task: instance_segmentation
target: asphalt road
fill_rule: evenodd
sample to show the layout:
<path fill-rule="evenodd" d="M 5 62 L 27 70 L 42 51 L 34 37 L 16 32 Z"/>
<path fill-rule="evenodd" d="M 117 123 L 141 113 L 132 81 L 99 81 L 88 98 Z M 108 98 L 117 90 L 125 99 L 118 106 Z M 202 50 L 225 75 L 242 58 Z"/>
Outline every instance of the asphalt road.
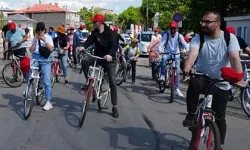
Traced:
<path fill-rule="evenodd" d="M 111 117 L 111 104 L 109 104 L 109 109 L 101 112 L 97 112 L 97 104 L 92 104 L 87 114 L 86 120 L 82 128 L 78 128 L 78 119 L 80 115 L 82 95 L 80 88 L 85 81 L 83 74 L 77 74 L 75 69 L 69 69 L 69 77 L 70 85 L 67 86 L 63 84 L 63 80 L 54 86 L 53 91 L 53 104 L 54 108 L 50 111 L 44 112 L 40 106 L 34 106 L 31 116 L 27 121 L 23 119 L 23 100 L 22 95 L 25 85 L 19 88 L 8 88 L 0 76 L 0 94 L 1 98 L 0 105 L 0 149 L 7 150 L 157 150 L 187 150 L 191 134 L 186 128 L 182 127 L 182 121 L 186 114 L 186 103 L 184 98 L 176 98 L 173 104 L 169 104 L 169 92 L 168 88 L 163 95 L 159 93 L 157 85 L 151 78 L 147 58 L 140 58 L 138 63 L 136 84 L 126 83 L 122 84 L 118 89 L 118 105 L 120 116 L 117 120 Z M 242 110 L 238 101 L 229 102 L 227 113 L 228 130 L 224 150 L 249 150 L 250 144 L 250 122 Z M 183 83 L 180 90 L 185 94 L 187 86 Z M 6 62 L 0 61 L 0 71 Z"/>

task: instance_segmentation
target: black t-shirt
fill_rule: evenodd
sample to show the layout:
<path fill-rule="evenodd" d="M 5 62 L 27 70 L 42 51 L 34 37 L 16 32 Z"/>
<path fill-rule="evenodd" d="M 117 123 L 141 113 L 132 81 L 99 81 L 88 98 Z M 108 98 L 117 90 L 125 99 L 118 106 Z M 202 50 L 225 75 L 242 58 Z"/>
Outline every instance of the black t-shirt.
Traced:
<path fill-rule="evenodd" d="M 54 47 L 57 48 L 58 48 L 58 38 L 59 40 L 59 44 L 60 48 L 63 48 L 67 46 L 67 42 L 69 42 L 68 38 L 65 36 L 59 36 L 55 38 L 54 37 L 53 43 L 54 41 Z"/>
<path fill-rule="evenodd" d="M 9 30 L 8 25 L 5 25 L 4 27 L 3 25 L 2 32 L 4 32 L 4 37 L 6 37 L 6 34 L 8 30 Z"/>
<path fill-rule="evenodd" d="M 235 36 L 237 37 L 240 48 L 243 50 L 247 47 L 248 47 L 248 46 L 244 40 L 244 39 L 241 38 L 241 37 Z"/>

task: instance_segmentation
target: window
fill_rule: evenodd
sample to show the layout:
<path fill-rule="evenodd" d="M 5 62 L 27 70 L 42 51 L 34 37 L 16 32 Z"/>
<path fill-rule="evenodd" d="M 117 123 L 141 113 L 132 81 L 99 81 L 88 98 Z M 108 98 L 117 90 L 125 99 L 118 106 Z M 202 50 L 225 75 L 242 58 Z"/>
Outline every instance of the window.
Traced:
<path fill-rule="evenodd" d="M 151 40 L 152 34 L 141 34 L 141 41 L 148 42 L 152 41 Z"/>
<path fill-rule="evenodd" d="M 238 27 L 237 30 L 237 36 L 241 37 L 241 27 Z"/>

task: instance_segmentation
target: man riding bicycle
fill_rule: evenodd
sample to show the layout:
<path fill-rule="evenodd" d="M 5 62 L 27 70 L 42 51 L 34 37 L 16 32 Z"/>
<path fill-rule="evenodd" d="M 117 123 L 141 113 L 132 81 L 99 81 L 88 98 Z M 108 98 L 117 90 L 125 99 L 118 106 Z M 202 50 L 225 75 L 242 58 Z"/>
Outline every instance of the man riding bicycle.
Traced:
<path fill-rule="evenodd" d="M 118 45 L 116 37 L 114 32 L 104 23 L 105 21 L 104 16 L 100 14 L 96 14 L 92 20 L 95 29 L 94 30 L 88 38 L 83 45 L 84 49 L 88 48 L 90 45 L 95 44 L 95 48 L 94 55 L 96 56 L 103 57 L 107 60 L 99 64 L 103 66 L 105 72 L 107 72 L 110 87 L 111 91 L 111 99 L 113 106 L 112 111 L 112 115 L 114 118 L 118 118 L 119 116 L 117 108 L 117 88 L 115 80 L 116 64 L 116 54 L 118 47 Z M 91 56 L 87 56 L 83 58 L 82 63 L 85 76 L 86 77 L 88 77 L 87 73 L 88 73 L 89 66 L 93 64 L 94 60 Z"/>
<path fill-rule="evenodd" d="M 15 23 L 13 21 L 8 24 L 9 30 L 6 34 L 6 38 L 4 42 L 5 50 L 5 51 L 8 50 L 9 46 L 9 42 L 10 43 L 10 47 L 13 48 L 13 54 L 16 56 L 25 56 L 26 52 L 26 46 L 24 42 L 28 39 L 28 38 L 24 31 L 19 28 L 17 28 Z"/>
<path fill-rule="evenodd" d="M 236 37 L 232 34 L 224 32 L 220 30 L 221 20 L 220 14 L 213 11 L 209 11 L 204 14 L 203 18 L 200 23 L 202 28 L 202 34 L 195 36 L 190 43 L 190 49 L 188 58 L 186 60 L 184 70 L 185 74 L 188 74 L 192 68 L 197 58 L 197 62 L 195 68 L 196 72 L 206 74 L 210 77 L 218 79 L 222 79 L 220 68 L 233 66 L 231 67 L 237 72 L 242 72 L 242 69 L 240 61 L 239 52 L 240 48 Z M 216 85 L 213 89 L 213 96 L 212 109 L 215 113 L 216 123 L 220 131 L 221 145 L 223 145 L 225 140 L 226 130 L 226 121 L 225 119 L 227 103 L 229 99 L 229 92 L 230 86 L 228 82 L 222 82 Z M 187 92 L 187 108 L 188 114 L 183 122 L 183 126 L 192 126 L 194 122 L 193 119 L 196 111 L 199 98 L 199 95 L 211 82 L 200 77 L 191 77 L 190 80 Z M 228 45 L 225 38 L 224 39 L 225 34 L 229 34 L 230 38 Z"/>
<path fill-rule="evenodd" d="M 180 53 L 179 46 L 179 42 L 181 43 L 186 50 L 188 50 L 188 46 L 184 39 L 182 35 L 177 32 L 178 24 L 174 21 L 169 24 L 170 32 L 166 32 L 163 36 L 161 40 L 161 42 L 159 48 L 160 53 L 171 53 L 176 54 Z M 177 72 L 176 91 L 177 96 L 183 97 L 183 95 L 180 90 L 179 88 L 180 80 L 179 76 L 180 64 L 180 55 L 173 56 L 164 54 L 162 57 L 161 66 L 161 73 L 160 80 L 165 80 L 166 68 L 166 61 L 172 58 L 173 57 L 175 57 L 176 61 Z"/>

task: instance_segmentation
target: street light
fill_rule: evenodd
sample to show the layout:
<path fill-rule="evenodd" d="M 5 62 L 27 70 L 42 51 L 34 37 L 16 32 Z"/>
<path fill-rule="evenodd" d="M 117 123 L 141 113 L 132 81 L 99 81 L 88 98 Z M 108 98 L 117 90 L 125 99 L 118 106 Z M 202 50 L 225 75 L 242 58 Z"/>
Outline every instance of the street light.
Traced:
<path fill-rule="evenodd" d="M 146 15 L 146 29 L 148 32 L 148 0 L 147 0 L 147 4 Z"/>

